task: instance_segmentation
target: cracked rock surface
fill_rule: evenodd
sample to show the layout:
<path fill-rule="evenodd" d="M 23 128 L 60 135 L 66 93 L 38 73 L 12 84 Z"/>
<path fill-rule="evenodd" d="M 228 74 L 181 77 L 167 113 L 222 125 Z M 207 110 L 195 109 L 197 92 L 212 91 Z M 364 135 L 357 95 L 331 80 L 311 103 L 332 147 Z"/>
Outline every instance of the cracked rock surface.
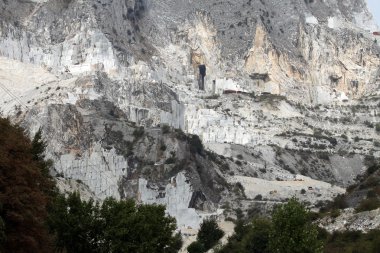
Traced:
<path fill-rule="evenodd" d="M 380 157 L 379 120 L 380 49 L 372 32 L 378 29 L 363 0 L 332 1 L 206 0 L 0 0 L 0 109 L 4 115 L 21 124 L 33 135 L 41 126 L 48 145 L 48 156 L 56 163 L 52 172 L 62 190 L 80 190 L 85 198 L 92 197 L 101 200 L 108 196 L 119 198 L 134 198 L 140 202 L 165 204 L 169 213 L 177 218 L 179 226 L 196 228 L 204 217 L 214 215 L 226 217 L 232 215 L 234 209 L 268 211 L 276 204 L 296 195 L 312 207 L 341 193 L 366 169 L 368 157 Z M 206 65 L 205 90 L 199 90 L 199 65 Z"/>

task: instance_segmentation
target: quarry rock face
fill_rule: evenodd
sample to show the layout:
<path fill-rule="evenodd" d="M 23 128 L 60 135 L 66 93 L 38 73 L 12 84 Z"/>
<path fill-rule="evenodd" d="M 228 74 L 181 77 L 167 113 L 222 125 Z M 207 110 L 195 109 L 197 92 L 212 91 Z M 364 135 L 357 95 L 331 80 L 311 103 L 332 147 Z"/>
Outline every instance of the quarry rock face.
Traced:
<path fill-rule="evenodd" d="M 229 216 L 234 209 L 267 211 L 275 204 L 296 196 L 314 206 L 339 194 L 366 169 L 369 157 L 380 157 L 380 138 L 375 126 L 379 123 L 380 47 L 372 32 L 378 29 L 363 0 L 319 1 L 226 0 L 195 1 L 179 0 L 0 0 L 0 100 L 2 113 L 27 128 L 32 136 L 41 126 L 48 145 L 48 155 L 55 163 L 52 173 L 63 191 L 80 190 L 84 196 L 101 200 L 109 196 L 117 198 L 133 198 L 142 203 L 166 204 L 168 213 L 176 217 L 179 226 L 196 228 L 204 217 L 215 215 Z M 200 64 L 205 67 L 200 74 Z M 194 135 L 198 135 L 203 144 Z"/>
<path fill-rule="evenodd" d="M 377 229 L 380 225 L 380 209 L 358 213 L 357 213 L 352 209 L 349 208 L 344 210 L 342 214 L 335 219 L 333 218 L 325 218 L 320 221 L 320 226 L 324 228 L 329 232 L 340 231 L 360 231 L 369 232 L 370 230 Z"/>

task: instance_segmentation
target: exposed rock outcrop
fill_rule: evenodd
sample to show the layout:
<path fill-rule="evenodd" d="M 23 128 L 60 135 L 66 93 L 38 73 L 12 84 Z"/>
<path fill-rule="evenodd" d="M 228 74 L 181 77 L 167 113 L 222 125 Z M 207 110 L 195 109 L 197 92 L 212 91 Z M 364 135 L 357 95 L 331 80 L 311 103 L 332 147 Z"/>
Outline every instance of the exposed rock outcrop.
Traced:
<path fill-rule="evenodd" d="M 331 199 L 365 170 L 365 161 L 368 156 L 380 157 L 379 134 L 375 127 L 379 120 L 379 62 L 380 49 L 370 31 L 377 29 L 364 1 L 310 1 L 214 0 L 209 1 L 165 0 L 30 0 L 0 1 L 0 100 L 2 112 L 34 133 L 41 127 L 48 142 L 48 156 L 55 161 L 54 172 L 62 189 L 80 189 L 87 196 L 102 199 L 108 196 L 119 198 L 133 197 L 142 202 L 167 204 L 169 213 L 177 217 L 180 225 L 196 227 L 203 215 L 221 214 L 220 206 L 230 204 L 226 215 L 235 208 L 247 209 L 253 204 L 268 204 L 263 209 L 294 194 L 301 194 L 294 178 L 302 173 L 313 184 L 326 186 L 317 198 L 305 196 L 312 207 L 318 199 Z M 205 92 L 198 89 L 199 65 L 206 65 Z M 250 189 L 250 182 L 261 182 L 273 188 L 260 192 Z M 190 134 L 198 135 L 208 151 L 194 152 L 200 144 Z M 278 185 L 289 185 L 291 190 L 282 192 L 277 189 Z M 266 200 L 255 200 L 255 193 L 265 196 Z M 163 125 L 174 127 L 168 133 L 164 133 Z"/>

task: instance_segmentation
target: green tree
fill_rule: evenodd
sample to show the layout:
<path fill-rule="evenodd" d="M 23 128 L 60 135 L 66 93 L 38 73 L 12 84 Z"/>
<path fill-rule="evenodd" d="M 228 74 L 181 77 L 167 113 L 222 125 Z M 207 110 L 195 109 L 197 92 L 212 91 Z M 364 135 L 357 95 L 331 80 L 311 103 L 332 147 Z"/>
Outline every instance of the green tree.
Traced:
<path fill-rule="evenodd" d="M 101 240 L 100 232 L 102 228 L 101 224 L 99 220 L 98 205 L 95 204 L 93 200 L 85 201 L 81 200 L 79 193 L 70 193 L 67 198 L 62 194 L 59 194 L 56 198 L 52 206 L 49 219 L 49 223 L 51 230 L 56 235 L 56 247 L 60 252 L 77 253 L 82 253 L 101 252 L 99 244 Z"/>
<path fill-rule="evenodd" d="M 247 235 L 250 228 L 250 224 L 245 224 L 245 222 L 241 219 L 240 219 L 236 221 L 234 231 L 235 232 L 229 239 L 227 244 L 225 245 L 220 249 L 215 252 L 220 253 L 247 253 L 246 249 L 244 247 L 242 242 L 245 238 L 246 234 Z"/>
<path fill-rule="evenodd" d="M 164 253 L 173 252 L 177 252 L 181 248 L 182 244 L 178 242 L 179 236 L 173 236 L 173 232 L 175 231 L 176 227 L 176 222 L 174 218 L 166 216 L 165 211 L 165 207 L 160 205 L 142 205 L 138 207 L 138 210 L 133 219 L 135 226 L 135 231 L 137 231 L 137 236 L 136 240 L 139 245 L 137 252 L 141 253 L 150 252 Z"/>
<path fill-rule="evenodd" d="M 130 200 L 124 201 L 119 202 L 112 198 L 108 198 L 102 204 L 100 213 L 102 218 L 104 229 L 104 243 L 103 247 L 106 251 L 111 252 L 120 252 L 124 249 L 129 249 L 133 245 L 129 242 L 133 239 L 127 236 L 132 233 L 133 233 L 132 228 L 133 229 L 130 223 L 130 217 L 133 216 L 136 211 L 136 207 L 134 201 Z"/>
<path fill-rule="evenodd" d="M 101 208 L 101 216 L 104 223 L 104 238 L 106 243 L 106 247 L 109 252 L 137 252 L 154 252 L 161 253 L 178 252 L 182 245 L 181 237 L 178 234 L 173 236 L 176 227 L 176 223 L 174 218 L 166 216 L 164 206 L 152 205 L 143 205 L 136 207 L 133 200 L 120 201 L 110 198 L 105 200 Z"/>
<path fill-rule="evenodd" d="M 108 253 L 143 253 L 147 252 L 164 253 L 171 253 L 178 252 L 182 245 L 181 235 L 174 234 L 176 227 L 175 219 L 166 215 L 164 206 L 150 205 L 143 205 L 136 207 L 134 200 L 118 201 L 112 198 L 107 198 L 101 206 L 92 200 L 86 201 L 81 200 L 78 193 L 73 193 L 66 198 L 62 195 L 58 196 L 51 216 L 50 223 L 52 231 L 56 234 L 57 241 L 56 243 L 59 250 L 69 253 L 95 252 Z"/>
<path fill-rule="evenodd" d="M 50 160 L 46 160 L 45 157 L 45 152 L 47 145 L 42 136 L 42 129 L 40 128 L 35 135 L 31 143 L 31 153 L 33 157 L 33 160 L 37 163 L 44 178 L 43 184 L 40 185 L 40 188 L 51 198 L 54 198 L 58 191 L 55 186 L 55 182 L 53 178 L 50 173 L 50 169 L 53 165 L 53 162 Z M 51 199 L 50 199 L 49 203 L 51 203 Z"/>
<path fill-rule="evenodd" d="M 377 123 L 375 126 L 375 128 L 376 132 L 380 132 L 380 123 Z"/>
<path fill-rule="evenodd" d="M 322 243 L 318 238 L 318 229 L 310 222 L 309 213 L 303 205 L 294 198 L 293 198 L 286 204 L 276 208 L 272 216 L 273 228 L 270 235 L 269 246 L 272 253 L 316 253 L 323 252 L 323 247 Z"/>
<path fill-rule="evenodd" d="M 252 224 L 249 228 L 242 241 L 243 247 L 245 251 L 245 252 L 254 253 L 270 253 L 269 248 L 269 242 L 270 234 L 272 229 L 272 225 L 271 221 L 265 218 L 257 218 L 253 220 Z"/>
<path fill-rule="evenodd" d="M 372 230 L 365 233 L 361 231 L 350 231 L 334 232 L 333 234 L 329 234 L 325 231 L 324 239 L 326 240 L 325 253 L 347 252 L 356 253 L 376 253 L 380 252 L 380 230 Z"/>
<path fill-rule="evenodd" d="M 224 231 L 219 228 L 217 223 L 215 219 L 207 219 L 205 220 L 204 220 L 200 227 L 200 229 L 197 236 L 197 240 L 204 246 L 205 251 L 209 250 L 210 249 L 217 244 L 220 239 L 224 236 Z"/>
<path fill-rule="evenodd" d="M 47 146 L 47 145 L 43 139 L 42 134 L 42 129 L 40 128 L 36 133 L 32 141 L 32 143 L 31 152 L 33 156 L 33 160 L 37 161 L 44 160 L 45 158 L 45 150 Z"/>
<path fill-rule="evenodd" d="M 268 247 L 269 243 L 269 239 L 272 227 L 272 223 L 269 219 L 259 217 L 254 219 L 246 225 L 242 219 L 236 222 L 235 230 L 235 234 L 229 238 L 229 242 L 218 251 L 218 253 L 268 253 L 270 252 Z"/>
<path fill-rule="evenodd" d="M 191 243 L 188 247 L 187 249 L 188 253 L 201 253 L 205 252 L 205 249 L 202 243 L 198 241 L 194 241 L 196 242 Z"/>

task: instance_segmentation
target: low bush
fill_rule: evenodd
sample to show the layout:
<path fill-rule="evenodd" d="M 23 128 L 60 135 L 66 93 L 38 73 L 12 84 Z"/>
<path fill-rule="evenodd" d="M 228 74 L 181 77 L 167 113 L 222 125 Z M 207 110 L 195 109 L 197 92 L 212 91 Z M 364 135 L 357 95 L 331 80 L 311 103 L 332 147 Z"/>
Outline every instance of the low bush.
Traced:
<path fill-rule="evenodd" d="M 366 199 L 362 200 L 358 207 L 354 210 L 357 212 L 361 212 L 374 210 L 380 208 L 380 200 L 376 198 L 368 198 L 370 199 Z"/>
<path fill-rule="evenodd" d="M 162 128 L 162 133 L 165 134 L 169 133 L 170 131 L 170 126 L 165 124 L 163 126 L 162 124 L 161 130 Z"/>
<path fill-rule="evenodd" d="M 133 135 L 135 138 L 136 139 L 137 139 L 141 138 L 144 134 L 145 130 L 144 132 L 144 127 L 140 126 L 142 127 L 139 127 L 134 130 Z"/>
<path fill-rule="evenodd" d="M 375 127 L 376 131 L 376 132 L 380 132 L 380 123 L 377 123 Z"/>

